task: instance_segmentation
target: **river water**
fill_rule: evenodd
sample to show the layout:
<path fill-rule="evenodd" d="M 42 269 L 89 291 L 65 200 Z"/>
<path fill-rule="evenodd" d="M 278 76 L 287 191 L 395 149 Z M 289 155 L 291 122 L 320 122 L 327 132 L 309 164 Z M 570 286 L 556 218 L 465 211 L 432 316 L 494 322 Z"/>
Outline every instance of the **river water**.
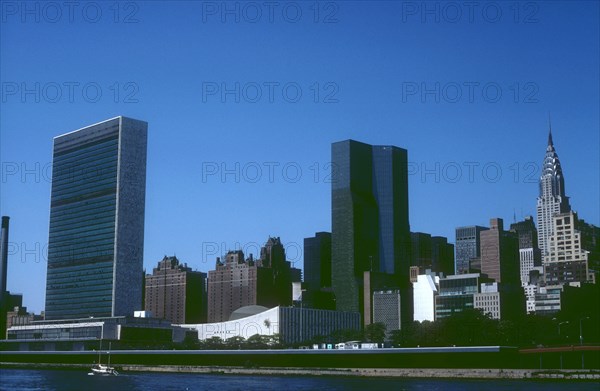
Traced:
<path fill-rule="evenodd" d="M 481 390 L 487 391 L 506 390 L 528 390 L 553 391 L 574 390 L 583 391 L 600 390 L 600 382 L 590 382 L 498 380 L 383 379 L 379 378 L 274 376 L 209 375 L 196 374 L 126 373 L 116 377 L 108 377 L 88 376 L 86 371 L 0 369 L 0 390 L 12 391 L 19 390 L 42 390 L 46 391 L 59 390 L 93 391 L 134 390 L 213 390 L 217 391 L 238 390 L 258 390 L 262 391 L 273 390 L 281 391 L 308 390 L 328 391 L 333 390 L 356 390 L 367 391 L 386 390 L 395 391 L 406 390 L 439 391 L 454 390 L 458 391 Z"/>

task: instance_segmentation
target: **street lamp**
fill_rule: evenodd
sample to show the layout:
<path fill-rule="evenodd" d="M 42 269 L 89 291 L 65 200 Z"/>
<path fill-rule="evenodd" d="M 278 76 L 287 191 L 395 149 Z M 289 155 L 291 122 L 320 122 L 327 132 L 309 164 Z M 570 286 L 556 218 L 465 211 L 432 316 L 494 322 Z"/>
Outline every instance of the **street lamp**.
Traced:
<path fill-rule="evenodd" d="M 306 289 L 301 289 L 300 298 L 300 306 L 301 310 L 300 315 L 300 343 L 302 343 L 304 341 L 303 336 L 303 295 L 305 291 L 306 293 Z"/>
<path fill-rule="evenodd" d="M 558 330 L 559 342 L 560 342 L 561 333 L 560 329 L 561 330 L 560 326 L 563 324 L 567 324 L 570 322 L 568 321 L 564 321 L 559 323 L 558 324 Z"/>
<path fill-rule="evenodd" d="M 568 321 L 564 321 L 559 323 L 558 324 L 558 328 L 559 344 L 560 342 L 561 337 L 560 326 L 563 324 L 567 324 L 570 322 Z M 560 355 L 560 368 L 562 371 L 563 367 L 563 354 L 561 350 Z"/>
<path fill-rule="evenodd" d="M 582 328 L 582 324 L 583 320 L 589 319 L 589 317 L 583 317 L 582 319 L 581 317 L 579 321 L 580 325 L 580 345 L 583 345 L 583 339 Z"/>
<path fill-rule="evenodd" d="M 589 317 L 584 317 L 579 319 L 580 327 L 580 345 L 583 345 L 583 341 L 582 324 L 583 320 L 589 319 Z M 581 350 L 581 354 L 582 368 L 583 370 L 585 368 L 584 359 L 584 352 L 585 351 Z"/>

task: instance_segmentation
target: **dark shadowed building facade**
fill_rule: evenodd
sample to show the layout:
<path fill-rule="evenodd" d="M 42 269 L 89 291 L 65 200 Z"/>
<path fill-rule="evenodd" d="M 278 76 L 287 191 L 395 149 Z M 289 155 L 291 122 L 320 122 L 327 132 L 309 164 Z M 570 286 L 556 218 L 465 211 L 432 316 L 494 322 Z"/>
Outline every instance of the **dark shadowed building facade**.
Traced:
<path fill-rule="evenodd" d="M 327 232 L 317 232 L 314 237 L 304 238 L 304 287 L 306 291 L 302 293 L 302 300 L 304 305 L 312 308 L 327 309 L 335 309 L 335 304 L 331 287 L 331 233 Z"/>
<path fill-rule="evenodd" d="M 410 247 L 410 237 L 408 207 L 408 191 L 407 150 L 392 146 L 374 146 L 352 140 L 332 143 L 332 160 L 335 170 L 332 182 L 332 285 L 336 300 L 336 308 L 341 311 L 360 312 L 364 315 L 364 272 L 384 273 L 394 276 L 401 291 L 402 322 L 412 321 L 412 293 L 410 289 L 401 290 L 409 287 Z M 378 287 L 372 285 L 370 297 Z"/>

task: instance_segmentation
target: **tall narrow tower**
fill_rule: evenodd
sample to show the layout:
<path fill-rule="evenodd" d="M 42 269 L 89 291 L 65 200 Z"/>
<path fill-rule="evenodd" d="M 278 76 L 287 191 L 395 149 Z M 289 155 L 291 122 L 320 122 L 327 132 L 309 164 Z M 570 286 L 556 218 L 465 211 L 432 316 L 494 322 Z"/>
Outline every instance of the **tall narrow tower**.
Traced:
<path fill-rule="evenodd" d="M 8 253 L 8 249 L 9 219 L 11 219 L 7 216 L 2 216 L 1 228 L 0 235 L 0 306 L 2 305 L 4 295 L 7 290 L 7 275 Z"/>
<path fill-rule="evenodd" d="M 564 179 L 560 162 L 553 144 L 551 126 L 550 126 L 546 154 L 542 166 L 542 173 L 539 183 L 539 196 L 537 199 L 537 220 L 539 243 L 540 250 L 543 256 L 549 252 L 549 241 L 553 231 L 553 215 L 560 213 L 565 213 L 570 211 L 570 207 L 568 198 L 565 194 L 565 188 Z"/>

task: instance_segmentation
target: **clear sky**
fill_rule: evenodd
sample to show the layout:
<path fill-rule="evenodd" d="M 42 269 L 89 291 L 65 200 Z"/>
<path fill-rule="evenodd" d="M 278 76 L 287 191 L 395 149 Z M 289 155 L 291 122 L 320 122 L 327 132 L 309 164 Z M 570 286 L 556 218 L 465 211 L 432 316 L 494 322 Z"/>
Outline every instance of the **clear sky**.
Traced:
<path fill-rule="evenodd" d="M 132 2 L 37 2 L 3 1 L 1 19 L 1 214 L 11 216 L 8 290 L 24 294 L 24 304 L 37 313 L 44 308 L 53 137 L 121 114 L 149 122 L 144 265 L 149 270 L 165 255 L 174 255 L 203 272 L 214 267 L 215 257 L 237 246 L 254 255 L 269 236 L 280 236 L 296 266 L 301 267 L 303 238 L 331 229 L 330 143 L 350 138 L 377 145 L 395 145 L 407 149 L 410 163 L 409 196 L 411 230 L 446 236 L 454 243 L 454 228 L 463 225 L 488 225 L 490 217 L 502 217 L 508 223 L 535 212 L 540 166 L 545 152 L 550 112 L 555 146 L 561 160 L 571 204 L 584 220 L 600 225 L 599 52 L 599 5 L 598 1 L 478 2 L 471 8 L 463 2 L 360 2 L 356 1 L 240 2 Z"/>

